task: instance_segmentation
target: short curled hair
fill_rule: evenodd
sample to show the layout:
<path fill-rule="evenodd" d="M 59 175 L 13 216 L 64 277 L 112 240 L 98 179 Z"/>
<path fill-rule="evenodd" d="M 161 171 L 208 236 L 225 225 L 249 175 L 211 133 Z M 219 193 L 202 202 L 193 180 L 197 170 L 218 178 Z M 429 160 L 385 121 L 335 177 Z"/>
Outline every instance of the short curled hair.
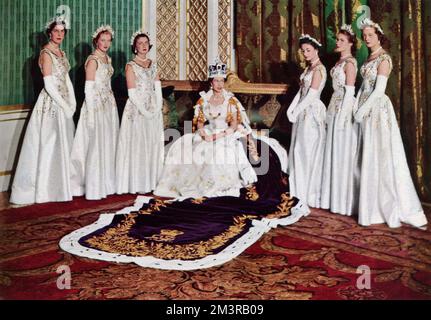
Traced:
<path fill-rule="evenodd" d="M 63 26 L 65 31 L 65 36 L 67 33 L 66 22 L 64 21 L 59 22 L 55 21 L 54 21 L 47 27 L 46 32 L 47 36 L 49 37 L 51 33 L 57 25 L 61 25 Z"/>
<path fill-rule="evenodd" d="M 149 46 L 149 50 L 147 51 L 150 51 L 153 46 L 150 43 L 150 39 L 148 35 L 144 33 L 141 33 L 136 36 L 131 47 L 132 53 L 135 54 L 136 54 L 136 45 L 139 38 L 146 37 L 148 40 Z"/>
<path fill-rule="evenodd" d="M 385 44 L 387 40 L 386 36 L 375 27 L 373 26 L 369 26 L 369 27 L 374 29 L 376 34 L 377 34 L 378 40 L 380 41 L 381 45 L 384 45 Z M 362 33 L 362 41 L 363 39 L 363 31 Z"/>
<path fill-rule="evenodd" d="M 300 48 L 303 44 L 308 44 L 312 46 L 318 51 L 318 55 L 320 56 L 321 52 L 321 47 L 316 44 L 315 42 L 310 39 L 306 38 L 304 38 L 299 40 L 299 44 Z"/>
<path fill-rule="evenodd" d="M 92 43 L 94 48 L 97 48 L 97 42 L 100 38 L 102 35 L 103 34 L 110 34 L 111 36 L 111 42 L 113 39 L 113 37 L 111 33 L 107 30 L 102 30 L 104 31 L 99 32 L 95 38 L 93 38 Z"/>

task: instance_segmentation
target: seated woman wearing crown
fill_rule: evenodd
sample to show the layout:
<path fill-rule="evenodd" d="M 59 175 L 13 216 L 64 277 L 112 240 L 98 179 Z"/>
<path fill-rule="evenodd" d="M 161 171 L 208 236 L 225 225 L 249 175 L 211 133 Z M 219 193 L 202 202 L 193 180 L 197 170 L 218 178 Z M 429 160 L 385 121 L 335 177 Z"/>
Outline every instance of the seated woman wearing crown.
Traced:
<path fill-rule="evenodd" d="M 257 181 L 257 176 L 250 163 L 243 146 L 239 139 L 250 134 L 251 130 L 248 118 L 243 107 L 239 101 L 232 93 L 225 90 L 224 86 L 227 73 L 226 65 L 221 63 L 217 59 L 215 64 L 209 66 L 209 81 L 212 87 L 209 91 L 200 93 L 201 97 L 194 108 L 193 133 L 184 135 L 172 145 L 166 157 L 164 171 L 154 194 L 159 196 L 170 197 L 194 197 L 239 196 L 240 189 Z"/>
<path fill-rule="evenodd" d="M 260 239 L 262 235 L 278 225 L 290 225 L 309 213 L 308 207 L 290 195 L 287 175 L 283 166 L 283 150 L 277 150 L 277 141 L 269 138 L 254 139 L 244 109 L 234 95 L 223 89 L 227 66 L 218 63 L 210 68 L 211 90 L 202 94 L 195 108 L 194 132 L 185 135 L 173 143 L 168 152 L 162 177 L 154 193 L 158 195 L 177 198 L 164 200 L 145 196 L 138 196 L 133 206 L 122 209 L 116 213 L 102 214 L 97 222 L 77 230 L 63 237 L 59 245 L 64 251 L 83 257 L 120 263 L 135 263 L 140 266 L 171 270 L 192 270 L 212 267 L 230 261 Z M 248 159 L 246 150 L 253 156 Z"/>

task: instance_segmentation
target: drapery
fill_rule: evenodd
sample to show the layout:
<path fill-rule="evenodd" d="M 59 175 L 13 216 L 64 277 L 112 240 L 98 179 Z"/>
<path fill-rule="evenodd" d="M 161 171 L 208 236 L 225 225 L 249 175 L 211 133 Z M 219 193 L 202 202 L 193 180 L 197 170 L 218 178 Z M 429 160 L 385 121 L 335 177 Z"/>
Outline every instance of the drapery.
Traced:
<path fill-rule="evenodd" d="M 431 203 L 431 76 L 427 74 L 431 69 L 431 1 L 423 0 L 311 0 L 307 1 L 297 0 L 237 0 L 236 5 L 236 40 L 238 73 L 241 79 L 256 82 L 282 82 L 294 84 L 299 76 L 298 66 L 304 63 L 299 50 L 298 39 L 302 33 L 307 33 L 319 39 L 323 45 L 322 60 L 328 69 L 332 67 L 338 57 L 332 53 L 335 46 L 335 35 L 343 23 L 350 23 L 357 34 L 358 44 L 356 57 L 360 66 L 368 55 L 368 50 L 361 40 L 361 34 L 356 23 L 367 16 L 381 25 L 387 38 L 384 47 L 393 58 L 394 68 L 388 83 L 387 93 L 393 103 L 399 124 L 412 176 L 422 201 Z M 331 93 L 330 85 L 327 90 L 322 93 L 322 100 L 327 100 Z M 281 115 L 274 125 L 287 126 Z M 359 75 L 357 85 L 360 85 L 361 79 Z M 286 111 L 282 107 L 280 114 Z"/>

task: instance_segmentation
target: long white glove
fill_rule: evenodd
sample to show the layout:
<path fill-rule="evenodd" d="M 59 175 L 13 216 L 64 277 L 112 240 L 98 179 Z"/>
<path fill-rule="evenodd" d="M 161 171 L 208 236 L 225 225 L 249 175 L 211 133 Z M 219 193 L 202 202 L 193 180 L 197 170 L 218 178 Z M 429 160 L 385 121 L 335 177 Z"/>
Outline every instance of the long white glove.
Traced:
<path fill-rule="evenodd" d="M 160 82 L 159 80 L 154 82 L 155 90 L 156 100 L 157 110 L 162 110 L 163 106 L 163 98 L 162 93 L 161 80 Z"/>
<path fill-rule="evenodd" d="M 147 110 L 145 107 L 144 99 L 143 98 L 139 93 L 138 89 L 134 88 L 130 88 L 132 89 L 128 89 L 128 93 L 130 101 L 137 107 L 139 111 L 144 117 L 148 119 L 152 119 L 155 116 L 156 112 Z"/>
<path fill-rule="evenodd" d="M 50 76 L 46 76 L 43 78 L 44 82 L 44 87 L 49 96 L 51 97 L 56 104 L 58 104 L 63 111 L 67 119 L 68 118 L 72 118 L 73 114 L 74 114 L 74 110 L 70 104 L 70 103 L 65 100 L 59 91 L 55 83 L 55 79 L 51 74 Z"/>
<path fill-rule="evenodd" d="M 293 118 L 293 111 L 298 103 L 300 99 L 300 90 L 299 90 L 291 103 L 288 108 L 286 114 L 290 122 L 296 122 L 296 119 Z"/>
<path fill-rule="evenodd" d="M 355 91 L 355 87 L 353 86 L 347 86 L 347 85 L 343 88 L 345 88 L 345 92 L 343 100 L 341 106 L 337 125 L 339 129 L 340 128 L 344 128 L 346 121 L 351 121 L 352 117 L 352 114 L 353 106 L 355 102 L 355 96 L 354 98 Z"/>
<path fill-rule="evenodd" d="M 360 106 L 354 116 L 356 122 L 360 123 L 361 122 L 362 122 L 365 117 L 369 112 L 377 100 L 381 98 L 385 95 L 385 91 L 387 84 L 388 79 L 387 77 L 382 75 L 378 75 L 377 78 L 374 90 L 362 106 Z"/>
<path fill-rule="evenodd" d="M 71 109 L 73 110 L 74 113 L 76 110 L 76 104 L 77 106 L 74 90 L 73 85 L 69 76 L 67 76 L 66 79 L 66 83 L 68 90 L 69 97 L 69 101 L 71 105 Z"/>
<path fill-rule="evenodd" d="M 88 119 L 88 123 L 89 127 L 93 127 L 95 122 L 95 110 L 97 106 L 96 91 L 96 86 L 95 81 L 91 81 L 87 80 L 86 82 L 85 80 L 85 99 Z"/>
<path fill-rule="evenodd" d="M 294 123 L 297 121 L 297 118 L 302 111 L 305 110 L 306 107 L 310 105 L 313 100 L 317 98 L 318 94 L 318 90 L 311 88 L 310 88 L 307 93 L 305 97 L 300 102 L 295 105 L 297 106 L 293 106 L 291 111 L 288 110 L 288 117 L 291 122 Z"/>

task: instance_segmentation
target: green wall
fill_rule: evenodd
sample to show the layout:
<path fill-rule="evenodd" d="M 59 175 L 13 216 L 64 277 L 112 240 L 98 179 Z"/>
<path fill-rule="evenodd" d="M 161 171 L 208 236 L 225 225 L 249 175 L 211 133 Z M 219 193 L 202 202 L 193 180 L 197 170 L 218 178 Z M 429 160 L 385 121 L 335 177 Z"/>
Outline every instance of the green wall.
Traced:
<path fill-rule="evenodd" d="M 63 43 L 62 48 L 68 56 L 72 69 L 70 74 L 75 85 L 78 102 L 83 99 L 84 63 L 87 56 L 93 50 L 91 44 L 91 37 L 96 28 L 102 24 L 109 24 L 115 29 L 115 38 L 110 52 L 115 70 L 113 85 L 116 89 L 116 93 L 121 95 L 124 91 L 124 65 L 131 57 L 129 42 L 132 34 L 141 27 L 142 1 L 129 0 L 0 0 L 0 64 L 1 68 L 0 77 L 0 105 L 33 104 L 42 85 L 42 79 L 37 66 L 37 58 L 41 47 L 46 41 L 43 31 L 46 22 L 56 15 L 58 6 L 69 5 L 71 16 L 71 27 Z"/>

